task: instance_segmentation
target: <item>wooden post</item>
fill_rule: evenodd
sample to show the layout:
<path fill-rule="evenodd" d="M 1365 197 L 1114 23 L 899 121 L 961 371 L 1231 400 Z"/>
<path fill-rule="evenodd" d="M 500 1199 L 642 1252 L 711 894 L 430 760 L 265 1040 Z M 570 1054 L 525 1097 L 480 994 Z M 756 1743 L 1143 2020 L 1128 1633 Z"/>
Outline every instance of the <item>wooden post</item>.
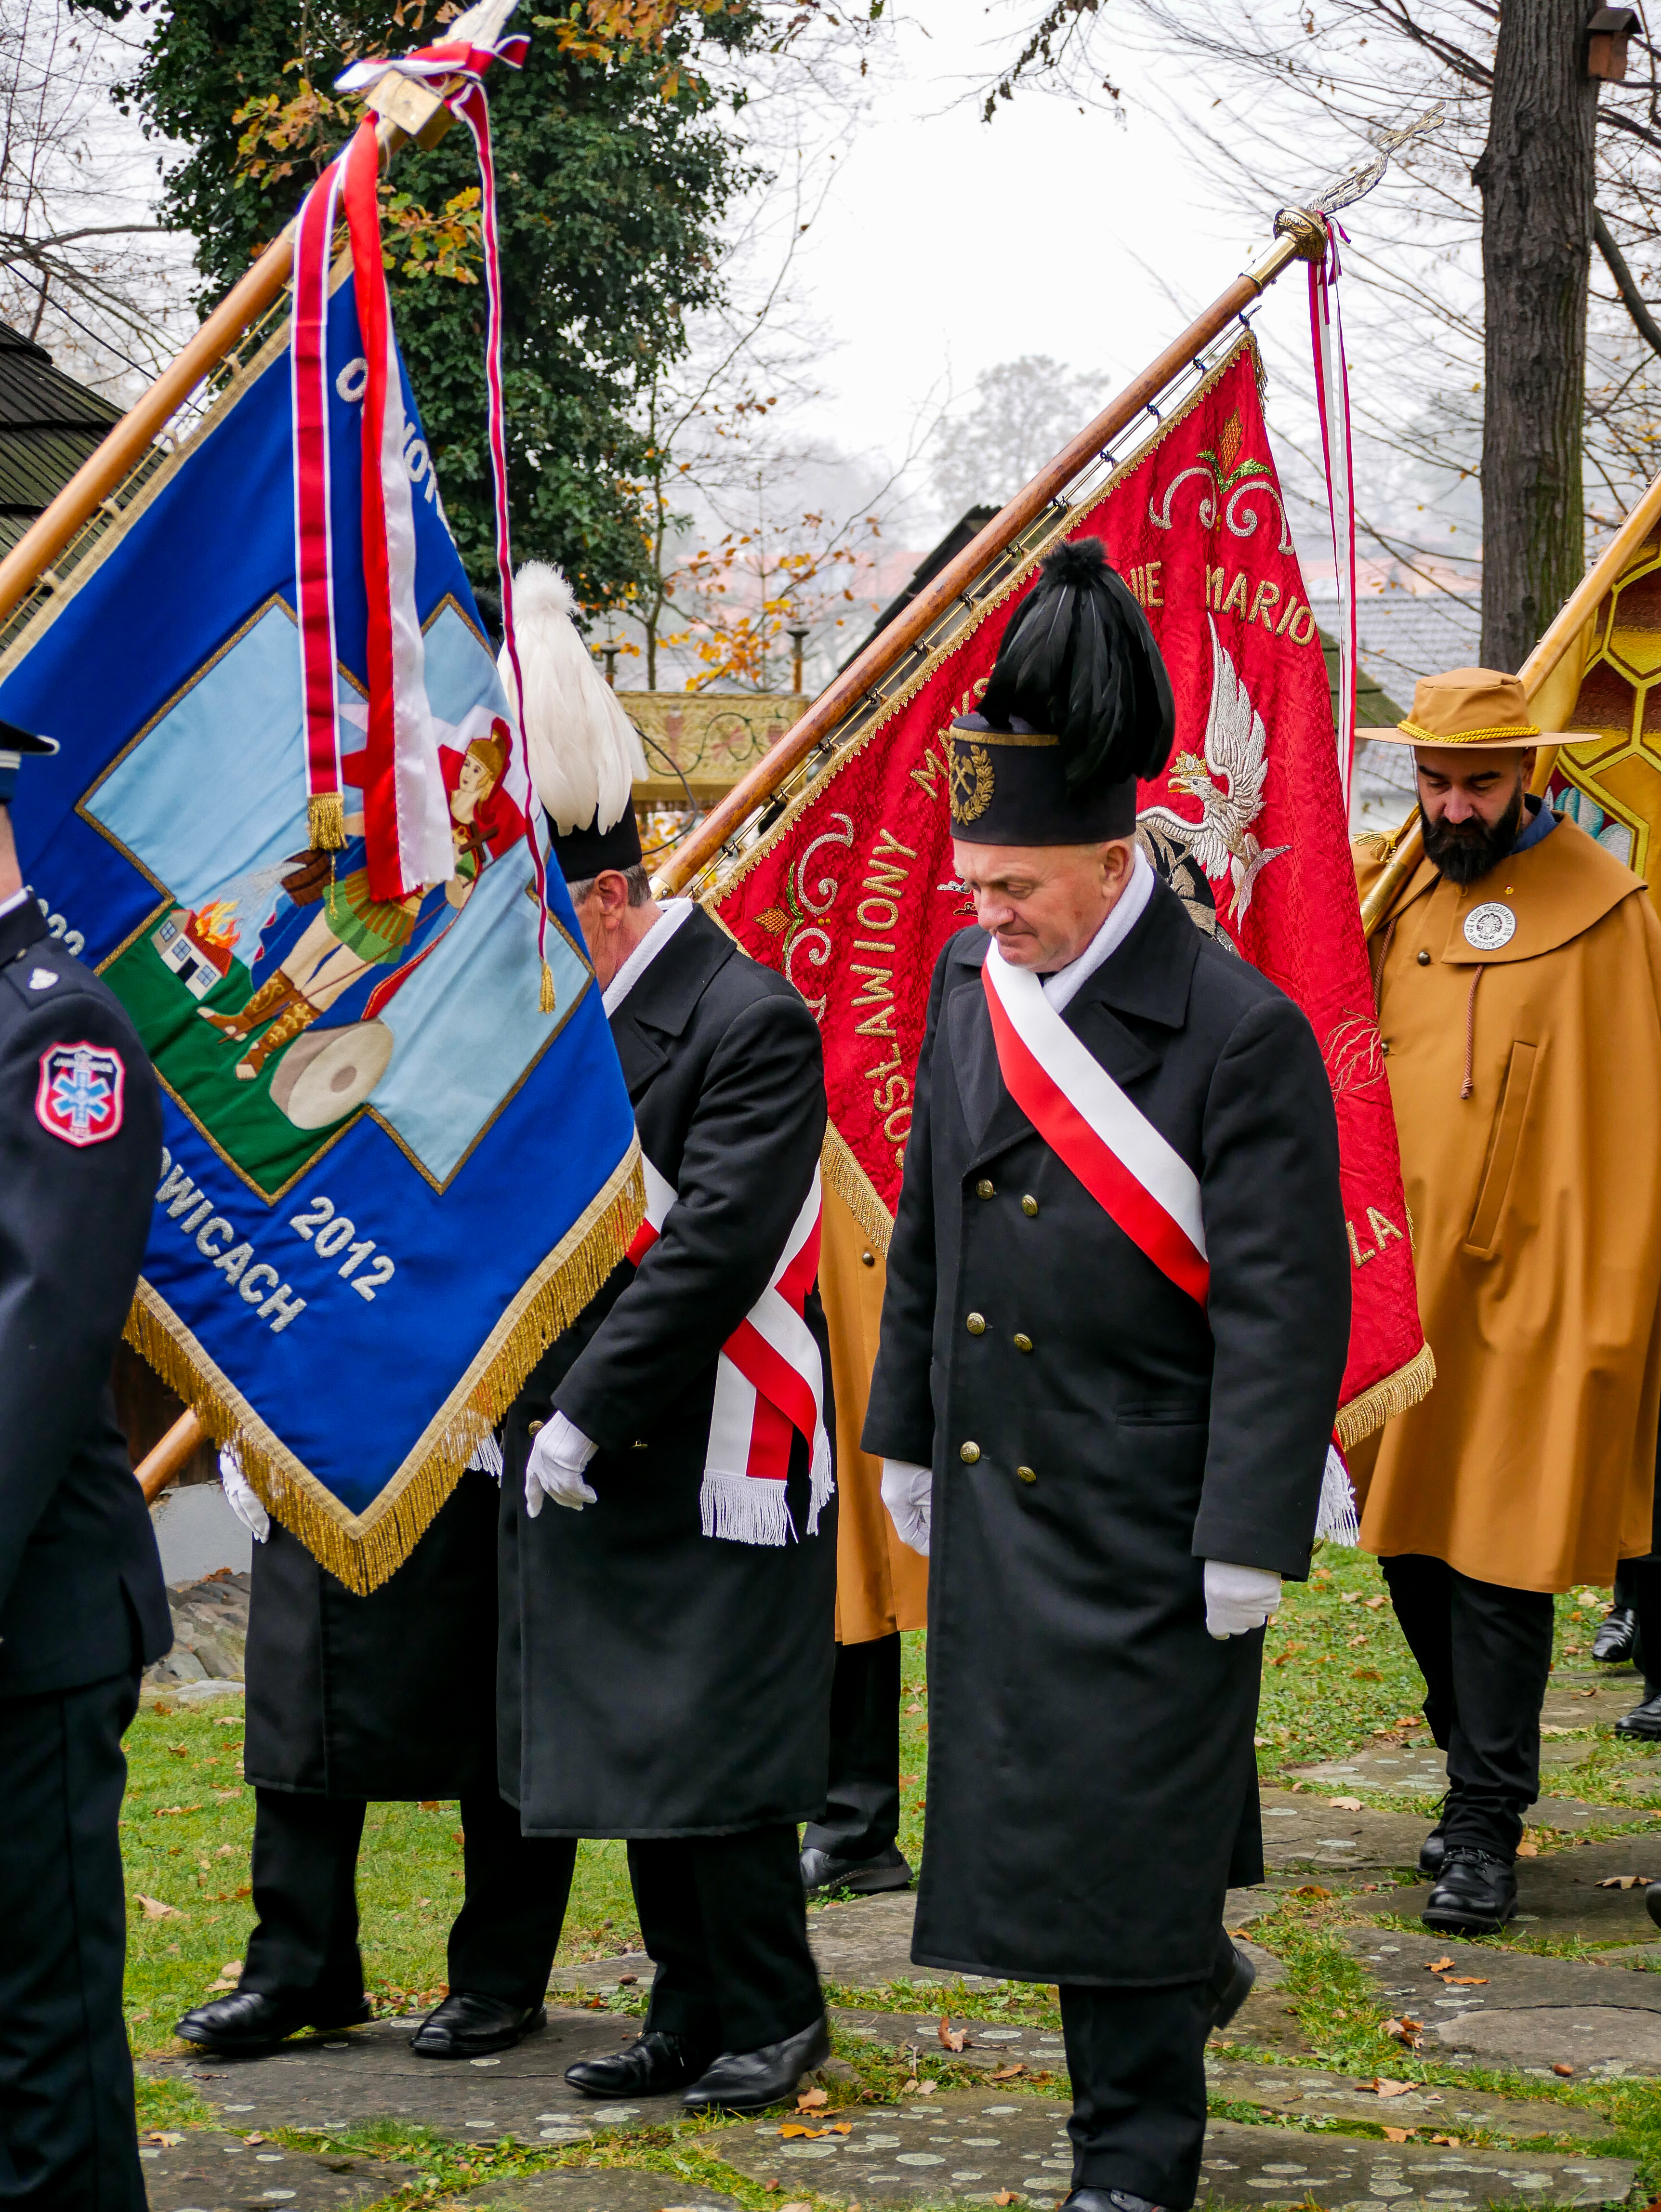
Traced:
<path fill-rule="evenodd" d="M 197 1412 L 187 1407 L 134 1471 L 147 1505 L 153 1503 L 186 1464 L 205 1437 L 205 1431 Z"/>
<path fill-rule="evenodd" d="M 1298 233 L 1286 232 L 1018 494 L 814 701 L 806 713 L 665 861 L 653 880 L 655 893 L 667 896 L 691 879 L 873 686 L 897 665 L 947 609 L 1005 550 L 1246 307 L 1251 305 L 1299 254 L 1303 242 Z"/>

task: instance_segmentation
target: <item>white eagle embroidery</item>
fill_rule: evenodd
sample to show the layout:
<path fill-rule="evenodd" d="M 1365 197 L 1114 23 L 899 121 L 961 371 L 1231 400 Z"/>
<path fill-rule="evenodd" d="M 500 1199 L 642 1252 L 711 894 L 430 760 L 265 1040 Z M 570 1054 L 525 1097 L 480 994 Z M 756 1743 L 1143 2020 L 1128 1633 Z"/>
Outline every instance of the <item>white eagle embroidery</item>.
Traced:
<path fill-rule="evenodd" d="M 1227 920 L 1237 927 L 1249 909 L 1256 878 L 1269 861 L 1291 849 L 1289 844 L 1264 849 L 1250 828 L 1262 811 L 1268 770 L 1266 728 L 1216 631 L 1215 623 L 1208 617 L 1213 647 L 1214 679 L 1202 758 L 1190 751 L 1177 754 L 1170 771 L 1170 789 L 1198 799 L 1203 810 L 1197 823 L 1163 805 L 1143 809 L 1138 821 L 1153 824 L 1201 866 L 1214 884 L 1232 879 L 1233 891 Z"/>

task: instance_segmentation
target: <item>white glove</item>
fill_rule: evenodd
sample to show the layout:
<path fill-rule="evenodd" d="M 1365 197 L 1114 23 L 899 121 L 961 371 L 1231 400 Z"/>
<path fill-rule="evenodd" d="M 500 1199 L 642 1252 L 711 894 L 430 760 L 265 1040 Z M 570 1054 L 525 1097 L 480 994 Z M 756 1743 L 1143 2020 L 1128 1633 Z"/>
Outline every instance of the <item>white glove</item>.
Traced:
<path fill-rule="evenodd" d="M 1204 1565 L 1203 1583 L 1208 1632 L 1217 1641 L 1263 1627 L 1277 1609 L 1281 1601 L 1281 1577 L 1275 1571 L 1207 1559 Z"/>
<path fill-rule="evenodd" d="M 218 1457 L 222 1488 L 227 1502 L 235 1516 L 249 1531 L 256 1542 L 267 1541 L 271 1527 L 269 1514 L 244 1474 L 234 1448 L 228 1446 L 221 1449 Z"/>
<path fill-rule="evenodd" d="M 932 1469 L 917 1464 L 885 1459 L 881 1481 L 881 1496 L 903 1543 L 925 1558 L 929 1553 L 931 1525 Z"/>
<path fill-rule="evenodd" d="M 579 1512 L 587 1504 L 597 1502 L 597 1493 L 583 1480 L 584 1471 L 599 1448 L 557 1410 L 533 1438 L 526 1472 L 526 1496 L 527 1517 L 538 1518 L 545 1498 Z"/>

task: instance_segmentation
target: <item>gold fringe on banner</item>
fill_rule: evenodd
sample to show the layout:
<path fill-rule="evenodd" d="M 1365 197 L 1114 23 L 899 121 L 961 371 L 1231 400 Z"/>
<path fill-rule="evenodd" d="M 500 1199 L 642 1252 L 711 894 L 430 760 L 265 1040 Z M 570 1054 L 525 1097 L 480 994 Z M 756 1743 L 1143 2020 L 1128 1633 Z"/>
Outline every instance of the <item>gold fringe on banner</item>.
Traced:
<path fill-rule="evenodd" d="M 1347 1452 L 1394 1417 L 1410 1409 L 1427 1395 L 1436 1379 L 1436 1367 L 1431 1347 L 1426 1342 L 1412 1360 L 1372 1385 L 1339 1410 L 1335 1426 L 1340 1445 Z"/>
<path fill-rule="evenodd" d="M 217 1443 L 234 1447 L 244 1473 L 270 1513 L 350 1589 L 364 1595 L 386 1581 L 408 1557 L 465 1472 L 482 1440 L 502 1420 L 542 1352 L 581 1314 L 624 1256 L 644 1214 L 645 1194 L 637 1136 L 604 1187 L 520 1291 L 396 1474 L 364 1515 L 353 1515 L 294 1456 L 148 1283 L 141 1279 L 125 1327 L 125 1338 L 197 1415 Z"/>
<path fill-rule="evenodd" d="M 892 1235 L 893 1221 L 879 1194 L 833 1121 L 827 1121 L 821 1159 L 823 1177 L 843 1200 L 878 1254 L 885 1259 Z"/>
<path fill-rule="evenodd" d="M 551 1016 L 555 1012 L 557 1005 L 554 979 L 550 963 L 545 959 L 541 966 L 539 994 L 539 1012 L 545 1016 Z"/>
<path fill-rule="evenodd" d="M 312 848 L 320 850 L 343 850 L 347 843 L 343 797 L 338 792 L 320 792 L 309 794 L 307 800 L 308 837 Z"/>

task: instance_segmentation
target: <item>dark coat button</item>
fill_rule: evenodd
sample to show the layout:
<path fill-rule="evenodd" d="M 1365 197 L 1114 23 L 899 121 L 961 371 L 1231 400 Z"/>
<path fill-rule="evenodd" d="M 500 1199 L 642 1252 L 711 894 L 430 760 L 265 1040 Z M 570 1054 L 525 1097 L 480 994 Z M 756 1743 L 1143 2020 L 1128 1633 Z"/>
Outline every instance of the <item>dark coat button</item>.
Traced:
<path fill-rule="evenodd" d="M 977 1195 L 983 1200 L 989 1200 L 995 1195 L 995 1184 L 989 1179 L 983 1177 L 977 1182 L 976 1186 Z"/>
<path fill-rule="evenodd" d="M 861 1254 L 861 1264 L 868 1267 L 873 1267 L 875 1264 L 875 1255 L 869 1250 L 865 1250 Z"/>
<path fill-rule="evenodd" d="M 1428 966 L 1431 963 L 1431 955 L 1427 950 L 1421 949 L 1416 956 L 1418 963 L 1421 966 Z"/>
<path fill-rule="evenodd" d="M 978 1336 L 985 1333 L 987 1325 L 984 1316 L 977 1312 L 972 1312 L 967 1315 L 965 1327 L 971 1335 Z"/>
<path fill-rule="evenodd" d="M 972 1465 L 977 1463 L 982 1456 L 981 1449 L 977 1443 L 970 1441 L 964 1443 L 960 1448 L 959 1457 L 964 1463 Z"/>

